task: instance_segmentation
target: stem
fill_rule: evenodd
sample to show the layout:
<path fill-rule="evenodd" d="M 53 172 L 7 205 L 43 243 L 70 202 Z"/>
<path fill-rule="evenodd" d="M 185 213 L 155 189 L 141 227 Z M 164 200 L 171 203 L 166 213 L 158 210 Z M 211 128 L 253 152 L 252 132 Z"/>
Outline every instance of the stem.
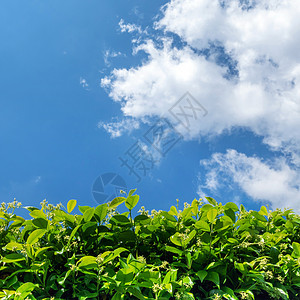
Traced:
<path fill-rule="evenodd" d="M 132 219 L 131 208 L 129 211 L 130 217 L 130 221 L 132 225 L 133 228 L 134 226 Z"/>
<path fill-rule="evenodd" d="M 212 238 L 213 224 L 214 223 L 211 223 L 211 226 L 210 230 L 211 228 L 210 233 L 210 254 L 211 252 L 211 248 Z"/>

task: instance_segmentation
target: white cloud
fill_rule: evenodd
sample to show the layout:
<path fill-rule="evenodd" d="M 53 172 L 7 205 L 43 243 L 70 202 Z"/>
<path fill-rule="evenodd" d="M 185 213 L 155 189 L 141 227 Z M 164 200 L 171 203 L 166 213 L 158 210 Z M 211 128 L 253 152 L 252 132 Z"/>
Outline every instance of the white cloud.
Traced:
<path fill-rule="evenodd" d="M 285 191 L 288 199 L 296 199 L 289 203 L 298 207 L 299 192 L 300 142 L 300 67 L 300 6 L 298 0 L 275 0 L 243 1 L 243 5 L 237 0 L 171 0 L 162 10 L 162 16 L 153 26 L 158 30 L 155 40 L 148 36 L 134 46 L 134 54 L 142 50 L 148 56 L 139 66 L 126 69 L 114 69 L 111 74 L 102 79 L 102 86 L 108 90 L 111 98 L 121 104 L 121 108 L 125 116 L 140 119 L 162 115 L 176 123 L 174 119 L 168 111 L 185 92 L 189 91 L 199 103 L 205 107 L 208 112 L 208 117 L 195 119 L 191 124 L 188 131 L 178 123 L 176 127 L 188 139 L 218 135 L 235 127 L 244 127 L 263 137 L 263 142 L 273 150 L 281 151 L 283 159 L 276 162 L 276 168 L 271 164 L 231 152 L 225 157 L 235 165 L 230 159 L 234 155 L 242 165 L 251 169 L 246 172 L 236 171 L 241 177 L 240 182 L 232 170 L 232 176 L 249 195 L 256 199 L 270 200 L 275 205 L 280 205 Z M 217 174 L 209 172 L 211 189 L 218 188 Z M 180 45 L 172 40 L 169 33 L 178 35 L 183 43 Z M 261 181 L 251 177 L 252 172 L 257 173 Z M 135 30 L 134 27 L 125 27 L 123 31 Z M 255 163 L 255 168 L 250 168 L 249 161 Z M 276 189 L 271 183 L 276 182 Z"/>
<path fill-rule="evenodd" d="M 111 98 L 122 103 L 122 110 L 125 116 L 139 117 L 160 115 L 167 112 L 173 103 L 188 90 L 209 112 L 209 118 L 202 122 L 195 122 L 186 137 L 191 138 L 201 135 L 214 135 L 236 126 L 244 126 L 265 137 L 264 141 L 273 147 L 293 151 L 299 149 L 300 141 L 300 133 L 294 129 L 300 126 L 300 35 L 298 35 L 300 6 L 296 0 L 277 1 L 277 0 L 253 2 L 254 7 L 247 10 L 242 8 L 237 0 L 228 1 L 224 9 L 217 0 L 172 0 L 163 8 L 163 17 L 154 25 L 166 31 L 178 34 L 187 45 L 182 48 L 172 47 L 172 40 L 163 36 L 159 38 L 162 46 L 149 39 L 135 48 L 135 52 L 144 51 L 149 58 L 138 67 L 126 69 L 116 69 L 108 76 L 102 79 L 102 86 L 109 89 Z M 195 49 L 199 51 L 215 42 L 224 47 L 224 53 L 237 63 L 238 79 L 226 79 L 227 65 L 220 66 L 217 62 L 218 51 L 208 58 L 191 49 Z"/>
<path fill-rule="evenodd" d="M 199 193 L 206 189 L 216 192 L 222 185 L 228 186 L 232 182 L 238 185 L 247 195 L 256 200 L 270 202 L 273 208 L 279 208 L 290 207 L 300 212 L 300 174 L 289 166 L 283 158 L 278 158 L 270 162 L 265 162 L 256 157 L 249 157 L 234 150 L 229 150 L 224 154 L 215 152 L 210 160 L 202 160 L 201 165 L 208 170 L 204 180 L 200 179 Z"/>
<path fill-rule="evenodd" d="M 110 60 L 111 58 L 115 58 L 119 56 L 126 56 L 123 54 L 119 51 L 119 52 L 108 50 L 106 50 L 103 55 L 104 62 L 106 66 L 110 66 L 111 64 Z"/>
<path fill-rule="evenodd" d="M 139 127 L 139 123 L 138 121 L 131 118 L 127 118 L 120 121 L 107 123 L 101 122 L 98 123 L 98 128 L 102 128 L 106 130 L 111 136 L 113 138 L 119 137 L 126 132 L 129 132 L 129 134 L 132 130 L 140 128 Z"/>
<path fill-rule="evenodd" d="M 125 23 L 123 19 L 121 19 L 119 23 L 119 25 L 121 32 L 126 32 L 131 33 L 133 32 L 142 33 L 142 31 L 141 27 L 136 25 L 136 24 Z"/>

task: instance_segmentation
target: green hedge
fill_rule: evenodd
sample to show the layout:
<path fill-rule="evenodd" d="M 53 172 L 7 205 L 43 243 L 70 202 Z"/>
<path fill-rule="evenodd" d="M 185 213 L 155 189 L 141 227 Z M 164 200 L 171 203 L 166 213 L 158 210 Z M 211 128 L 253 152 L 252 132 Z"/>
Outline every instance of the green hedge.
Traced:
<path fill-rule="evenodd" d="M 0 299 L 174 299 L 300 299 L 300 216 L 289 209 L 271 211 L 262 205 L 260 211 L 247 211 L 242 204 L 239 208 L 235 203 L 229 202 L 224 205 L 207 196 L 207 204 L 195 199 L 191 204 L 185 203 L 181 211 L 178 207 L 172 206 L 169 211 L 152 211 L 150 215 L 143 206 L 137 216 L 132 218 L 132 210 L 139 202 L 139 196 L 134 194 L 136 190 L 132 190 L 124 197 L 119 197 L 107 204 L 100 205 L 95 208 L 87 206 L 79 206 L 80 215 L 70 214 L 76 205 L 76 200 L 70 200 L 65 208 L 61 205 L 53 206 L 45 201 L 41 203 L 41 209 L 33 207 L 26 207 L 32 219 L 26 220 L 15 214 L 15 209 L 21 205 L 17 201 L 0 206 Z M 121 214 L 116 211 L 117 206 L 125 204 L 128 211 Z"/>

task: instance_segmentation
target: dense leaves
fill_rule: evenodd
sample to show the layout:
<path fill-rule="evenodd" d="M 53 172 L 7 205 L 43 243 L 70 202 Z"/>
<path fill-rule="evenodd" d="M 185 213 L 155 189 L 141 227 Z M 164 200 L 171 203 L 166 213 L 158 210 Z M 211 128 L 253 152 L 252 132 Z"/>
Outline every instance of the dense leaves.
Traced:
<path fill-rule="evenodd" d="M 206 204 L 195 199 L 190 206 L 186 202 L 182 211 L 178 207 L 172 206 L 169 211 L 152 211 L 150 215 L 142 206 L 138 216 L 132 217 L 132 211 L 139 201 L 139 196 L 135 195 L 132 189 L 126 197 L 119 197 L 107 204 L 103 204 L 96 207 L 79 206 L 80 216 L 71 214 L 76 205 L 76 200 L 69 200 L 66 210 L 61 205 L 53 206 L 45 201 L 41 203 L 41 209 L 27 206 L 32 220 L 26 220 L 15 214 L 15 208 L 21 205 L 16 202 L 0 205 L 0 299 L 163 299 L 230 299 L 300 299 L 300 216 L 289 209 L 270 211 L 264 206 L 258 211 L 247 211 L 244 207 L 231 203 L 222 204 L 209 197 Z M 121 215 L 115 210 L 120 204 L 129 210 Z"/>

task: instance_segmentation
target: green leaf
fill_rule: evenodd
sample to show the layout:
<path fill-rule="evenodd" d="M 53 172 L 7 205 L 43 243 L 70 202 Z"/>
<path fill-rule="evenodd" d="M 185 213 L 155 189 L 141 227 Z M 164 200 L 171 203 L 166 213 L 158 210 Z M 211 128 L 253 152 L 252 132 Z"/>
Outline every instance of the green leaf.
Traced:
<path fill-rule="evenodd" d="M 26 254 L 29 256 L 27 257 L 34 258 L 35 254 L 34 250 L 32 246 L 33 245 L 28 244 L 25 246 Z"/>
<path fill-rule="evenodd" d="M 217 210 L 213 208 L 209 210 L 208 209 L 207 215 L 207 219 L 208 217 L 209 222 L 213 223 L 214 222 L 218 212 L 217 211 Z"/>
<path fill-rule="evenodd" d="M 103 254 L 100 256 L 104 258 L 103 264 L 105 264 L 112 260 L 121 254 L 122 252 L 129 251 L 128 249 L 121 247 L 118 248 L 113 251 L 114 252 L 108 251 L 103 253 Z"/>
<path fill-rule="evenodd" d="M 16 290 L 16 293 L 21 293 L 22 300 L 23 299 L 24 299 L 37 287 L 39 286 L 30 282 L 27 282 L 23 284 Z"/>
<path fill-rule="evenodd" d="M 245 213 L 246 211 L 245 207 L 244 207 L 242 203 L 240 206 L 240 211 L 241 213 Z"/>
<path fill-rule="evenodd" d="M 88 206 L 78 206 L 79 211 L 83 214 L 84 214 L 84 212 L 90 208 L 92 207 Z"/>
<path fill-rule="evenodd" d="M 90 208 L 88 209 L 83 213 L 83 217 L 85 222 L 89 222 L 92 218 L 94 215 L 94 208 Z"/>
<path fill-rule="evenodd" d="M 196 273 L 196 274 L 199 278 L 201 282 L 202 283 L 207 275 L 208 273 L 208 272 L 204 270 L 201 270 Z"/>
<path fill-rule="evenodd" d="M 2 260 L 3 262 L 8 263 L 16 262 L 20 261 L 25 260 L 25 257 L 23 255 L 16 253 L 11 253 L 13 254 L 9 254 L 5 256 Z"/>
<path fill-rule="evenodd" d="M 53 247 L 50 246 L 48 247 L 44 247 L 37 250 L 34 256 L 37 258 L 38 256 L 42 254 L 49 249 Z"/>
<path fill-rule="evenodd" d="M 246 274 L 248 271 L 246 263 L 241 263 L 235 262 L 234 264 L 236 269 L 240 271 L 242 274 Z"/>
<path fill-rule="evenodd" d="M 54 211 L 55 217 L 54 216 L 55 221 L 67 221 L 73 224 L 75 222 L 75 218 L 74 216 L 69 214 L 62 210 L 58 209 Z M 87 208 L 90 208 L 88 205 Z M 79 208 L 83 208 L 81 207 L 79 206 Z"/>
<path fill-rule="evenodd" d="M 194 231 L 193 229 L 188 235 L 186 239 L 184 241 L 185 245 L 189 245 L 187 244 L 195 237 L 196 233 L 195 229 Z"/>
<path fill-rule="evenodd" d="M 141 292 L 139 287 L 131 286 L 132 287 L 128 287 L 127 291 L 133 295 L 137 298 L 141 300 L 142 300 L 146 299 Z"/>
<path fill-rule="evenodd" d="M 40 218 L 47 219 L 46 215 L 45 214 L 45 213 L 40 210 L 34 210 L 30 213 L 30 217 L 31 216 L 34 218 Z"/>
<path fill-rule="evenodd" d="M 228 238 L 227 242 L 228 241 L 230 243 L 235 244 L 239 243 L 236 239 L 232 238 Z"/>
<path fill-rule="evenodd" d="M 124 197 L 118 197 L 114 199 L 109 203 L 109 207 L 113 208 L 116 207 L 126 201 L 126 198 Z"/>
<path fill-rule="evenodd" d="M 130 210 L 132 210 L 137 204 L 139 200 L 139 195 L 135 195 L 127 197 L 126 201 L 125 202 L 126 207 Z"/>
<path fill-rule="evenodd" d="M 118 292 L 117 291 L 111 299 L 114 300 L 122 300 L 122 293 Z"/>
<path fill-rule="evenodd" d="M 58 278 L 57 282 L 60 283 L 58 284 L 63 286 L 68 277 L 71 273 L 73 271 L 69 270 L 66 272 L 65 273 L 63 277 Z"/>
<path fill-rule="evenodd" d="M 200 210 L 203 212 L 207 211 L 213 208 L 214 207 L 210 204 L 204 204 L 201 208 Z"/>
<path fill-rule="evenodd" d="M 171 206 L 170 211 L 169 209 L 169 214 L 175 216 L 179 215 L 178 214 L 177 210 L 175 206 Z"/>
<path fill-rule="evenodd" d="M 120 270 L 119 270 L 116 277 L 117 280 L 122 282 L 123 284 L 128 283 L 132 281 L 134 277 L 134 274 L 131 268 L 124 268 Z"/>
<path fill-rule="evenodd" d="M 207 277 L 206 275 L 205 280 L 206 280 L 213 282 L 220 290 L 220 283 L 219 274 L 216 272 L 208 272 Z"/>
<path fill-rule="evenodd" d="M 47 231 L 46 229 L 37 229 L 33 231 L 29 236 L 27 240 L 27 243 L 31 245 L 35 244 Z"/>
<path fill-rule="evenodd" d="M 38 208 L 31 206 L 24 206 L 23 208 L 27 209 L 30 213 L 31 212 L 35 210 L 40 210 Z"/>
<path fill-rule="evenodd" d="M 210 197 L 205 197 L 211 205 L 216 206 L 218 206 L 218 204 L 216 200 Z"/>
<path fill-rule="evenodd" d="M 82 230 L 85 235 L 89 235 L 93 234 L 96 230 L 97 226 L 97 222 L 88 222 L 84 224 L 83 223 Z"/>
<path fill-rule="evenodd" d="M 68 240 L 67 248 L 69 246 L 73 239 L 73 238 L 78 230 L 82 225 L 77 225 L 72 231 Z"/>
<path fill-rule="evenodd" d="M 97 266 L 96 257 L 92 256 L 85 256 L 81 258 L 77 263 L 79 268 L 84 268 L 89 269 L 96 268 Z"/>
<path fill-rule="evenodd" d="M 200 220 L 198 221 L 193 225 L 198 229 L 200 229 L 200 230 L 209 232 L 210 231 L 210 227 L 207 222 Z"/>
<path fill-rule="evenodd" d="M 236 220 L 235 212 L 230 208 L 228 210 L 227 208 L 224 212 L 224 214 L 231 218 L 231 219 L 233 222 L 234 224 Z"/>
<path fill-rule="evenodd" d="M 179 246 L 183 247 L 184 246 L 184 242 L 182 237 L 180 233 L 178 232 L 175 233 L 175 234 L 170 237 L 171 242 L 176 245 Z"/>
<path fill-rule="evenodd" d="M 3 246 L 3 250 L 5 248 L 8 250 L 17 249 L 15 250 L 20 250 L 24 247 L 21 246 L 23 245 L 16 242 L 9 242 L 4 248 Z"/>
<path fill-rule="evenodd" d="M 240 210 L 239 209 L 238 206 L 234 203 L 233 202 L 229 202 L 224 205 L 225 210 L 227 209 L 231 209 L 235 212 Z"/>
<path fill-rule="evenodd" d="M 128 196 L 128 197 L 132 196 L 132 194 L 138 189 L 133 189 L 129 191 Z"/>
<path fill-rule="evenodd" d="M 148 216 L 144 215 L 139 215 L 134 218 L 134 223 L 137 224 L 146 225 L 150 223 L 151 221 L 151 220 Z"/>
<path fill-rule="evenodd" d="M 32 219 L 32 224 L 37 227 L 43 229 L 47 229 L 48 225 L 48 220 L 47 220 L 43 218 L 37 218 L 33 220 Z"/>
<path fill-rule="evenodd" d="M 190 252 L 189 252 L 185 254 L 186 258 L 187 264 L 188 269 L 191 269 L 192 263 L 192 256 Z"/>
<path fill-rule="evenodd" d="M 229 217 L 225 215 L 220 218 L 220 219 L 223 223 L 223 227 L 225 227 L 229 225 L 232 225 L 233 224 L 233 220 Z"/>
<path fill-rule="evenodd" d="M 131 230 L 124 230 L 126 231 L 122 231 L 119 235 L 119 239 L 124 242 L 134 242 L 136 239 L 135 233 Z"/>
<path fill-rule="evenodd" d="M 265 216 L 268 216 L 268 212 L 266 207 L 264 206 L 263 205 L 260 209 L 259 213 Z"/>
<path fill-rule="evenodd" d="M 192 293 L 188 292 L 186 292 L 186 291 L 182 293 L 181 298 L 183 300 L 195 300 L 194 295 Z"/>
<path fill-rule="evenodd" d="M 100 205 L 95 208 L 95 215 L 99 217 L 101 223 L 105 218 L 107 214 L 108 208 L 108 207 L 106 203 Z"/>
<path fill-rule="evenodd" d="M 191 217 L 192 209 L 192 207 L 187 207 L 189 208 L 185 208 L 180 214 L 183 219 Z"/>
<path fill-rule="evenodd" d="M 183 251 L 174 247 L 170 246 L 165 246 L 165 250 L 169 252 L 170 252 L 181 255 L 183 254 Z"/>
<path fill-rule="evenodd" d="M 109 222 L 114 225 L 121 226 L 126 226 L 131 225 L 130 221 L 126 216 L 122 215 L 118 214 L 120 215 L 116 215 L 111 218 Z"/>
<path fill-rule="evenodd" d="M 167 212 L 166 211 L 162 211 L 161 214 L 163 217 L 169 221 L 173 222 L 177 222 L 176 218 Z"/>
<path fill-rule="evenodd" d="M 115 257 L 119 256 L 122 252 L 129 251 L 128 249 L 121 247 L 118 248 L 113 251 L 113 253 Z"/>
<path fill-rule="evenodd" d="M 77 202 L 75 199 L 71 199 L 73 200 L 69 200 L 67 204 L 67 209 L 68 213 L 71 213 L 76 206 Z"/>
<path fill-rule="evenodd" d="M 288 229 L 293 229 L 293 223 L 289 220 L 287 220 L 285 224 L 285 227 Z"/>
<path fill-rule="evenodd" d="M 280 253 L 280 251 L 275 247 L 271 247 L 269 256 L 272 258 L 272 263 L 274 263 L 274 264 L 278 262 L 278 257 Z"/>
<path fill-rule="evenodd" d="M 296 242 L 293 242 L 292 245 L 294 252 L 296 256 L 300 256 L 300 244 Z"/>
<path fill-rule="evenodd" d="M 256 211 L 253 211 L 251 214 L 257 219 L 263 222 L 267 222 L 267 219 Z"/>
<path fill-rule="evenodd" d="M 177 270 L 171 270 L 169 271 L 168 271 L 166 275 L 165 275 L 163 280 L 163 284 L 167 284 L 171 282 L 175 282 L 177 277 Z"/>

